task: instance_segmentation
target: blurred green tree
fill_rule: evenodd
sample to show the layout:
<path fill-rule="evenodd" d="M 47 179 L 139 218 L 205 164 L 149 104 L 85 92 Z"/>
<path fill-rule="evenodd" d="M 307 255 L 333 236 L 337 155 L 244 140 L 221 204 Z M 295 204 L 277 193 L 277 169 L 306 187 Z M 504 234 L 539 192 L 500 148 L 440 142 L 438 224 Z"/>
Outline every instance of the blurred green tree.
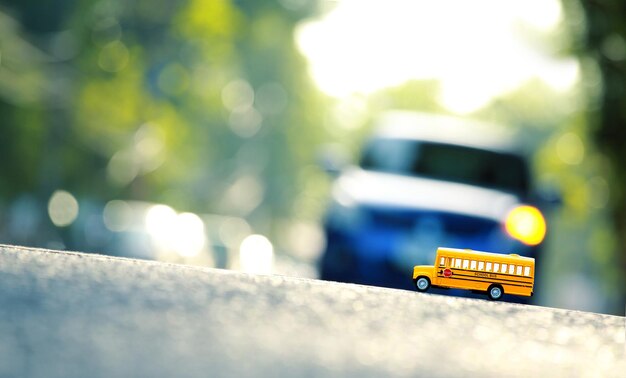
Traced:
<path fill-rule="evenodd" d="M 626 112 L 626 98 L 625 94 L 626 82 L 626 6 L 622 1 L 607 0 L 588 1 L 580 1 L 586 16 L 586 26 L 582 45 L 579 49 L 580 54 L 587 59 L 591 58 L 597 65 L 601 81 L 601 88 L 596 99 L 592 98 L 588 115 L 592 128 L 592 132 L 599 149 L 608 159 L 612 173 L 611 198 L 612 215 L 618 250 L 618 263 L 621 268 L 622 281 L 626 275 Z M 626 285 L 621 282 L 622 298 L 626 297 Z"/>
<path fill-rule="evenodd" d="M 190 0 L 120 0 L 43 2 L 26 0 L 18 3 L 1 1 L 0 26 L 0 110 L 3 136 L 0 140 L 0 196 L 5 205 L 25 193 L 34 193 L 44 204 L 55 189 L 63 188 L 87 200 L 133 199 L 166 203 L 182 210 L 231 214 L 246 217 L 261 232 L 271 232 L 274 219 L 292 215 L 294 199 L 312 182 L 299 174 L 314 159 L 315 145 L 324 138 L 320 98 L 307 75 L 306 66 L 292 39 L 296 23 L 316 10 L 314 1 Z"/>

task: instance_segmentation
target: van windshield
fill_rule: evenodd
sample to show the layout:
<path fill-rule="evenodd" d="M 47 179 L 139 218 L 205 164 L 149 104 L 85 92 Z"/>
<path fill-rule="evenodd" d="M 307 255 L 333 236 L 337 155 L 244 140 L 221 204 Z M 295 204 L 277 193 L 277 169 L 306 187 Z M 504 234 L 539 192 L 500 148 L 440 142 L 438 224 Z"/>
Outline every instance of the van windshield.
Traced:
<path fill-rule="evenodd" d="M 468 184 L 515 193 L 523 196 L 527 194 L 529 189 L 529 182 L 527 168 L 523 158 L 512 153 L 498 152 L 463 146 L 421 141 L 398 139 L 375 139 L 366 145 L 362 155 L 360 165 L 363 169 L 391 173 L 425 177 Z"/>

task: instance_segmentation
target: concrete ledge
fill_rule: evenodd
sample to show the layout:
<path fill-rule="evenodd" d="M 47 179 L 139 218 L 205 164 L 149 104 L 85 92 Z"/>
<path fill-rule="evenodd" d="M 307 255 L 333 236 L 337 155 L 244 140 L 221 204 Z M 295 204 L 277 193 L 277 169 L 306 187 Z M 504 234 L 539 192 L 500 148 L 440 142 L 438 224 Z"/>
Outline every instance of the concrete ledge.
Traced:
<path fill-rule="evenodd" d="M 39 377 L 75 377 L 338 376 L 587 376 L 617 376 L 625 371 L 625 318 L 591 313 L 432 295 L 405 291 L 276 276 L 257 276 L 233 272 L 76 253 L 50 251 L 0 245 L 0 376 Z"/>

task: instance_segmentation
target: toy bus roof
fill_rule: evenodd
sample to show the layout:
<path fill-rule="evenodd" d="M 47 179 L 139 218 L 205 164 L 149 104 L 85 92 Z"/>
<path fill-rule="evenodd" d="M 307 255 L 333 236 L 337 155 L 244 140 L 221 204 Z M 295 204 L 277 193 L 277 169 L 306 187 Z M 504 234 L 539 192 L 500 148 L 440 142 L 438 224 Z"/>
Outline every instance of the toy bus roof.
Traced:
<path fill-rule="evenodd" d="M 445 252 L 450 252 L 456 254 L 470 256 L 481 256 L 499 258 L 505 258 L 513 260 L 522 260 L 534 263 L 534 258 L 527 257 L 514 254 L 504 254 L 472 250 L 468 249 L 460 249 L 443 247 L 439 247 L 436 253 Z"/>

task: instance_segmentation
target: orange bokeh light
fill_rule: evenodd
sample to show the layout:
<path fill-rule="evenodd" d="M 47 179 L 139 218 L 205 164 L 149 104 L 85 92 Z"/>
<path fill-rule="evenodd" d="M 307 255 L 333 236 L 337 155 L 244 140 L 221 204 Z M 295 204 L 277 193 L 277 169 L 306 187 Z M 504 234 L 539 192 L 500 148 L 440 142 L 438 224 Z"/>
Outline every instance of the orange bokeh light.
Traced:
<path fill-rule="evenodd" d="M 545 238 L 547 228 L 545 219 L 540 211 L 532 206 L 524 205 L 514 208 L 508 215 L 505 224 L 506 231 L 514 238 L 519 240 L 525 244 L 531 246 L 539 245 Z"/>

